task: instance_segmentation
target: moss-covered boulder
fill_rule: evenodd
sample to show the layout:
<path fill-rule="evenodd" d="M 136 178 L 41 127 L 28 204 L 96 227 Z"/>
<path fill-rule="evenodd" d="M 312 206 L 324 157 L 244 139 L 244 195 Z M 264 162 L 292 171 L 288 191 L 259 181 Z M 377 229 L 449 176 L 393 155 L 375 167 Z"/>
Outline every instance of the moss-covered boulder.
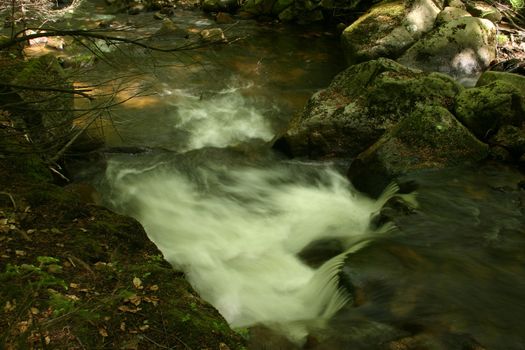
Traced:
<path fill-rule="evenodd" d="M 348 175 L 356 187 L 362 190 L 373 192 L 383 188 L 394 178 L 400 175 L 419 170 L 441 168 L 460 165 L 470 162 L 474 162 L 484 159 L 488 154 L 488 146 L 482 143 L 473 135 L 445 108 L 441 106 L 429 106 L 420 104 L 405 118 L 373 145 L 361 154 L 352 162 Z"/>
<path fill-rule="evenodd" d="M 351 25 L 345 29 L 342 35 L 342 44 L 345 56 L 349 64 L 352 64 L 381 57 L 397 58 L 409 47 L 415 43 L 421 36 L 432 28 L 436 17 L 442 7 L 442 1 L 422 0 L 409 1 L 400 0 L 382 2 L 372 8 Z"/>
<path fill-rule="evenodd" d="M 435 25 L 440 26 L 447 23 L 460 18 L 467 17 L 471 17 L 471 14 L 465 10 L 460 8 L 448 6 L 443 9 L 438 15 L 435 21 Z"/>
<path fill-rule="evenodd" d="M 525 97 L 525 76 L 518 74 L 509 73 L 505 72 L 493 71 L 485 71 L 479 78 L 476 85 L 478 87 L 489 85 L 494 82 L 499 81 L 504 82 L 513 86 L 519 90 L 521 95 Z"/>
<path fill-rule="evenodd" d="M 523 124 L 519 127 L 511 125 L 505 125 L 500 128 L 496 134 L 489 141 L 491 145 L 496 146 L 502 147 L 508 151 L 512 155 L 514 159 L 520 159 L 525 153 L 525 124 Z"/>
<path fill-rule="evenodd" d="M 496 28 L 490 20 L 472 17 L 464 17 L 444 23 L 409 48 L 397 61 L 407 66 L 427 71 L 434 71 L 446 73 L 460 79 L 475 76 L 488 67 L 490 63 L 496 56 Z"/>
<path fill-rule="evenodd" d="M 501 126 L 506 125 L 511 125 L 520 126 L 525 120 L 525 97 L 518 88 L 507 82 L 501 80 L 497 80 L 491 83 L 477 87 L 463 90 L 456 98 L 455 107 L 455 114 L 459 120 L 471 130 L 476 136 L 482 140 L 486 140 L 496 133 Z"/>
<path fill-rule="evenodd" d="M 462 88 L 448 76 L 436 73 L 429 74 L 408 68 L 388 59 L 378 59 L 349 67 L 335 78 L 327 89 L 319 91 L 312 96 L 301 114 L 293 118 L 286 132 L 277 141 L 274 147 L 292 156 L 306 156 L 311 158 L 330 157 L 352 157 L 363 151 L 377 140 L 386 131 L 414 109 L 418 103 L 441 106 L 451 110 L 455 96 Z"/>

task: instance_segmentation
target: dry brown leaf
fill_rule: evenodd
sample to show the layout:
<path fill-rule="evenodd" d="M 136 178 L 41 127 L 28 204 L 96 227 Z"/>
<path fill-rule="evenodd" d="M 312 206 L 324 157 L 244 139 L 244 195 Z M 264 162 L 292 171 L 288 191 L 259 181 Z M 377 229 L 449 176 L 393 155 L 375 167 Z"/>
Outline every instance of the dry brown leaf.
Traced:
<path fill-rule="evenodd" d="M 143 289 L 142 282 L 139 277 L 134 277 L 133 280 L 133 284 L 136 289 Z"/>
<path fill-rule="evenodd" d="M 16 307 L 16 302 L 14 299 L 12 302 L 9 301 L 8 300 L 4 306 L 4 312 L 9 313 L 7 312 L 13 311 Z"/>
<path fill-rule="evenodd" d="M 22 321 L 17 324 L 19 332 L 22 333 L 26 332 L 28 330 L 29 326 L 29 322 L 27 321 Z"/>
<path fill-rule="evenodd" d="M 106 329 L 104 328 L 99 328 L 98 330 L 100 335 L 103 337 L 108 337 L 108 334 Z"/>
<path fill-rule="evenodd" d="M 126 299 L 125 301 L 127 301 L 131 303 L 136 306 L 138 306 L 141 302 L 141 297 L 134 294 Z"/>
<path fill-rule="evenodd" d="M 155 296 L 147 297 L 149 296 L 145 296 L 142 298 L 145 302 L 153 304 L 155 306 L 157 306 L 159 302 L 159 298 Z"/>
<path fill-rule="evenodd" d="M 118 309 L 119 310 L 123 312 L 136 313 L 143 309 L 136 307 L 138 308 L 133 308 L 126 305 L 121 305 L 123 306 L 119 306 Z"/>
<path fill-rule="evenodd" d="M 120 325 L 120 330 L 124 332 L 125 330 L 126 332 L 126 324 L 125 322 L 121 322 Z"/>
<path fill-rule="evenodd" d="M 34 315 L 40 314 L 39 313 L 39 309 L 35 307 L 31 307 L 30 310 L 30 312 Z"/>
<path fill-rule="evenodd" d="M 151 291 L 158 291 L 159 289 L 158 285 L 155 284 L 155 285 L 150 286 L 149 289 Z"/>
<path fill-rule="evenodd" d="M 139 329 L 144 332 L 145 331 L 151 327 L 148 325 L 142 325 L 144 326 L 140 326 Z"/>
<path fill-rule="evenodd" d="M 18 256 L 24 256 L 28 254 L 24 251 L 22 250 L 15 250 L 15 254 Z"/>
<path fill-rule="evenodd" d="M 69 286 L 70 287 L 74 289 L 75 289 L 79 288 L 79 284 L 75 283 L 70 283 Z"/>

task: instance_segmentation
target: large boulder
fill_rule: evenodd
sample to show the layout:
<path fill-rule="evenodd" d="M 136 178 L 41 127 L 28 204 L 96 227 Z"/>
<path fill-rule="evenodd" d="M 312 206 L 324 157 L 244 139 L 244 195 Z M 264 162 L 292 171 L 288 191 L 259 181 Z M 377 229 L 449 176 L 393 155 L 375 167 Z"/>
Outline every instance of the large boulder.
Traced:
<path fill-rule="evenodd" d="M 345 30 L 342 34 L 342 44 L 345 56 L 349 64 L 353 64 L 381 57 L 397 58 L 409 47 L 415 43 L 421 36 L 432 28 L 442 5 L 441 1 L 423 0 L 406 1 L 400 0 L 399 1 L 383 2 L 373 7 Z"/>
<path fill-rule="evenodd" d="M 349 176 L 356 188 L 373 193 L 387 185 L 393 178 L 416 170 L 442 168 L 459 165 L 484 159 L 488 154 L 488 146 L 480 141 L 466 128 L 444 107 L 419 104 L 416 108 L 372 146 L 362 153 L 352 162 L 349 172 Z"/>
<path fill-rule="evenodd" d="M 496 28 L 490 20 L 472 17 L 463 17 L 445 23 L 437 28 L 413 45 L 397 61 L 410 67 L 428 71 L 433 71 L 445 73 L 460 79 L 464 79 L 479 75 L 496 57 Z"/>
<path fill-rule="evenodd" d="M 442 106 L 449 109 L 453 108 L 454 97 L 463 88 L 448 76 L 437 73 L 430 74 L 408 68 L 388 59 L 383 58 L 349 67 L 335 78 L 327 89 L 319 91 L 312 96 L 301 114 L 295 117 L 282 137 L 273 146 L 291 156 L 305 156 L 316 158 L 329 156 L 344 157 L 352 157 L 363 151 L 377 140 L 382 134 L 414 109 L 418 103 Z"/>

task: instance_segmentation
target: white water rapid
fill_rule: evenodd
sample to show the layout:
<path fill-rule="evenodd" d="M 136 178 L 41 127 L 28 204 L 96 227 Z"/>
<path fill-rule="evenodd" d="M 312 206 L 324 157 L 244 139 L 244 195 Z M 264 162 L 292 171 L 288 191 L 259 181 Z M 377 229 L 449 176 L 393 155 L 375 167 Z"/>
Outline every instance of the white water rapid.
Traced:
<path fill-rule="evenodd" d="M 360 248 L 377 233 L 370 230 L 370 219 L 397 190 L 392 186 L 379 200 L 372 200 L 356 192 L 346 179 L 329 166 L 286 162 L 275 160 L 261 164 L 232 164 L 231 159 L 215 159 L 206 155 L 198 156 L 206 149 L 157 156 L 116 157 L 109 161 L 106 176 L 110 184 L 113 206 L 137 218 L 169 262 L 186 273 L 187 278 L 201 296 L 215 306 L 233 327 L 245 327 L 260 323 L 281 330 L 292 340 L 301 342 L 311 328 L 320 327 L 349 300 L 349 295 L 340 288 L 338 274 L 347 254 Z M 200 148 L 205 145 L 226 146 L 253 136 L 265 139 L 268 128 L 264 119 L 235 90 L 227 95 L 221 94 L 206 102 L 198 104 L 193 96 L 178 108 L 179 115 L 186 115 L 186 124 L 192 120 L 188 148 Z M 299 260 L 298 253 L 314 241 L 328 238 L 338 239 L 346 251 L 332 258 L 315 270 Z"/>

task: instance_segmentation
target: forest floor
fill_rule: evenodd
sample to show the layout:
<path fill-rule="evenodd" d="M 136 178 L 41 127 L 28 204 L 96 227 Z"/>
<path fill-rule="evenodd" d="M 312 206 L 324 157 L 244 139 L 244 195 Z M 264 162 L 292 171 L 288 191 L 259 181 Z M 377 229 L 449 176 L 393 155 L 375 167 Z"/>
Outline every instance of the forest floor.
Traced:
<path fill-rule="evenodd" d="M 50 183 L 46 168 L 23 157 L 11 159 L 0 159 L 0 349 L 212 349 L 223 350 L 244 348 L 244 339 L 232 330 L 215 309 L 200 298 L 186 282 L 182 273 L 174 271 L 147 236 L 140 224 L 134 219 L 116 214 L 105 208 L 83 202 L 80 196 Z"/>

